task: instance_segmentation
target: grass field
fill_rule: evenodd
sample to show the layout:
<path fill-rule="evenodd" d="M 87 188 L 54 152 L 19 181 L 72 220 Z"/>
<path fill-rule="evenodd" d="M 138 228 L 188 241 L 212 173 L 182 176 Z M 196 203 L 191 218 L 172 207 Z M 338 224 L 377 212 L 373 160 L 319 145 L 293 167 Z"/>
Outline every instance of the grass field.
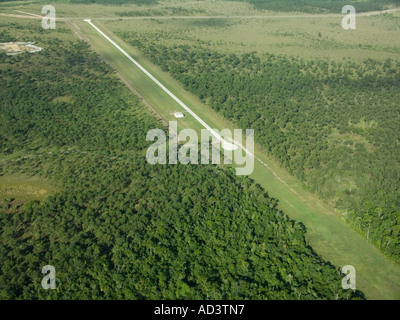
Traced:
<path fill-rule="evenodd" d="M 12 199 L 11 203 L 18 206 L 30 201 L 35 200 L 43 200 L 52 193 L 55 189 L 50 182 L 38 177 L 31 177 L 24 175 L 8 175 L 4 176 L 0 176 L 0 201 L 8 199 Z"/>
<path fill-rule="evenodd" d="M 247 3 L 217 1 L 195 1 L 191 2 L 177 0 L 150 6 L 130 5 L 113 5 L 103 6 L 98 4 L 78 5 L 63 3 L 54 4 L 58 18 L 82 19 L 86 18 L 99 19 L 112 19 L 108 24 L 113 31 L 134 31 L 139 33 L 158 35 L 158 39 L 165 45 L 182 44 L 205 43 L 214 50 L 239 53 L 253 51 L 260 53 L 266 52 L 308 58 L 328 58 L 340 61 L 346 59 L 359 60 L 371 58 L 399 60 L 400 50 L 400 40 L 398 36 L 400 29 L 400 12 L 373 16 L 357 15 L 357 30 L 343 30 L 341 26 L 342 14 L 317 15 L 273 12 L 256 9 Z M 32 2 L 15 2 L 0 4 L 0 13 L 21 14 L 25 12 L 41 15 L 42 3 Z M 203 19 L 176 19 L 176 17 L 197 16 Z M 246 16 L 246 18 L 235 18 L 240 16 Z"/>
<path fill-rule="evenodd" d="M 338 62 L 345 60 L 360 61 L 368 58 L 382 60 L 389 58 L 399 61 L 400 51 L 400 40 L 398 36 L 400 29 L 400 12 L 392 15 L 361 16 L 357 18 L 357 30 L 343 30 L 341 26 L 341 16 L 313 16 L 294 18 L 285 18 L 276 14 L 276 18 L 254 19 L 225 19 L 221 18 L 199 19 L 168 19 L 107 21 L 107 26 L 115 32 L 134 32 L 143 37 L 156 39 L 160 44 L 168 46 L 177 45 L 202 45 L 210 50 L 234 54 L 257 52 L 260 57 L 265 53 L 299 57 L 308 60 L 315 58 L 334 59 Z"/>
<path fill-rule="evenodd" d="M 116 17 L 124 18 L 154 16 L 205 16 L 250 15 L 254 15 L 266 12 L 256 9 L 247 3 L 233 2 L 228 3 L 220 1 L 215 2 L 210 0 L 204 1 L 168 0 L 168 3 L 164 1 L 159 1 L 159 3 L 149 6 L 131 4 L 117 5 L 108 5 L 106 6 L 98 4 L 73 4 L 58 2 L 52 4 L 56 9 L 57 15 L 61 17 L 86 18 L 101 18 Z M 0 12 L 15 13 L 15 10 L 21 10 L 40 15 L 44 2 L 30 1 L 14 1 L 16 2 L 0 3 Z"/>
<path fill-rule="evenodd" d="M 349 264 L 355 266 L 357 273 L 357 285 L 366 295 L 370 299 L 400 299 L 400 268 L 388 260 L 375 248 L 371 245 L 345 223 L 335 213 L 333 209 L 320 201 L 313 195 L 305 190 L 300 182 L 288 174 L 266 155 L 260 148 L 256 147 L 255 153 L 256 157 L 268 165 L 270 170 L 256 160 L 254 172 L 251 177 L 266 189 L 270 195 L 281 200 L 280 207 L 292 218 L 305 224 L 308 230 L 307 237 L 310 244 L 315 250 L 327 260 L 339 267 Z M 114 47 L 103 38 L 91 27 L 83 21 L 74 21 L 95 50 L 100 53 L 141 96 L 166 120 L 175 120 L 171 113 L 181 108 Z M 218 129 L 227 128 L 234 129 L 235 125 L 227 121 L 198 100 L 195 96 L 185 90 L 171 77 L 152 64 L 139 52 L 121 40 L 109 29 L 107 24 L 95 20 L 94 23 L 135 59 L 154 75 L 209 125 Z M 189 128 L 200 129 L 198 123 L 186 116 L 182 121 L 178 121 L 178 129 Z M 278 180 L 273 172 L 280 178 Z"/>

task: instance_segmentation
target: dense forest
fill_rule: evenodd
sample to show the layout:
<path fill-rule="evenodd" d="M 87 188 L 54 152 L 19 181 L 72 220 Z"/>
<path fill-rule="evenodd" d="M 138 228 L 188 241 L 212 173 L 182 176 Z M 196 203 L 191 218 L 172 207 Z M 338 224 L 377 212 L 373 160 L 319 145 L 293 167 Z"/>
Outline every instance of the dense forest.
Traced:
<path fill-rule="evenodd" d="M 398 102 L 400 98 L 400 63 L 389 59 L 383 62 L 368 59 L 363 63 L 312 60 L 268 54 L 261 56 L 254 53 L 238 55 L 213 52 L 204 45 L 162 45 L 154 38 L 134 32 L 121 32 L 121 36 L 147 55 L 152 61 L 181 82 L 187 90 L 197 94 L 201 99 L 228 119 L 235 121 L 241 129 L 250 128 L 255 130 L 256 140 L 285 167 L 321 198 L 335 205 L 345 219 L 369 240 L 394 260 L 400 262 L 400 110 Z"/>
<path fill-rule="evenodd" d="M 25 53 L 17 56 L 0 55 L 0 109 L 0 175 L 26 174 L 51 179 L 59 190 L 41 202 L 33 201 L 16 208 L 12 199 L 2 199 L 0 206 L 0 298 L 7 299 L 336 299 L 363 298 L 362 293 L 342 290 L 340 270 L 317 255 L 305 242 L 305 226 L 290 220 L 277 206 L 277 200 L 270 198 L 266 192 L 249 179 L 235 176 L 232 169 L 209 165 L 149 165 L 145 159 L 147 131 L 151 128 L 164 128 L 146 108 L 119 80 L 112 69 L 106 64 L 83 42 L 76 40 L 63 23 L 59 22 L 55 31 L 63 40 L 48 35 L 33 21 L 23 26 L 13 23 L 3 23 L 0 32 L 12 39 L 17 34 L 28 34 L 44 50 L 34 54 Z M 41 270 L 46 264 L 56 267 L 57 289 L 45 291 L 41 286 Z"/>

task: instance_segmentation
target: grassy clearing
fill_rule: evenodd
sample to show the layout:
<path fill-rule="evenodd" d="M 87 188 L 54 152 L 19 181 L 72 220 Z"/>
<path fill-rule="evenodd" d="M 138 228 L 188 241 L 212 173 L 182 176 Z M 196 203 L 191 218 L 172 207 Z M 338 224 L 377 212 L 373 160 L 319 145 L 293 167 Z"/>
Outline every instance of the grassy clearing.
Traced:
<path fill-rule="evenodd" d="M 390 58 L 394 60 L 400 60 L 400 39 L 398 35 L 400 28 L 400 12 L 369 16 L 357 16 L 357 30 L 343 30 L 341 26 L 342 14 L 317 15 L 273 12 L 257 9 L 247 3 L 224 1 L 201 1 L 187 2 L 176 0 L 166 2 L 162 1 L 154 6 L 126 5 L 106 5 L 92 4 L 80 5 L 64 3 L 55 3 L 57 18 L 85 19 L 83 18 L 102 19 L 106 18 L 115 19 L 108 24 L 113 31 L 133 31 L 143 34 L 147 33 L 157 35 L 158 41 L 166 45 L 203 43 L 213 50 L 224 52 L 244 53 L 254 51 L 261 55 L 266 52 L 308 58 L 327 58 L 339 61 L 348 59 L 361 60 L 370 58 L 380 60 Z M 0 13 L 21 14 L 16 11 L 21 11 L 41 15 L 42 2 L 16 2 L 12 6 L 0 3 Z M 197 16 L 203 19 L 175 19 L 175 17 Z M 255 18 L 239 19 L 234 16 L 247 16 Z"/>
<path fill-rule="evenodd" d="M 90 18 L 117 17 L 165 16 L 207 15 L 253 15 L 268 12 L 263 10 L 259 10 L 247 3 L 220 1 L 216 2 L 208 1 L 201 1 L 170 0 L 166 1 L 159 1 L 159 3 L 150 6 L 130 4 L 117 5 L 85 4 L 71 4 L 64 1 L 56 2 L 51 4 L 56 8 L 57 15 L 60 17 L 83 17 Z M 21 2 L 16 2 L 0 3 L 0 12 L 9 13 L 16 13 L 15 10 L 19 10 L 41 15 L 41 8 L 47 3 L 43 1 Z"/>
<path fill-rule="evenodd" d="M 254 172 L 251 177 L 266 189 L 270 195 L 281 200 L 280 207 L 292 218 L 305 224 L 308 230 L 307 238 L 311 246 L 323 257 L 339 267 L 349 264 L 355 266 L 357 273 L 357 285 L 366 295 L 370 299 L 400 299 L 400 268 L 386 259 L 383 255 L 346 224 L 335 214 L 334 210 L 306 190 L 298 180 L 292 177 L 275 162 L 269 158 L 260 148 L 256 147 L 255 153 L 258 158 L 268 165 L 270 169 L 265 168 L 262 164 L 256 161 Z M 144 99 L 166 120 L 175 120 L 172 113 L 180 107 L 127 59 L 85 22 L 77 21 L 78 26 L 96 51 L 100 53 L 110 64 L 114 66 L 124 79 L 133 86 Z M 179 83 L 148 61 L 141 53 L 125 43 L 111 32 L 108 27 L 113 25 L 94 21 L 95 24 L 105 32 L 135 59 L 154 75 L 195 112 L 199 116 L 211 126 L 219 129 L 226 128 L 232 129 L 236 127 L 234 123 L 229 122 L 201 102 L 192 94 L 184 90 Z M 188 128 L 201 129 L 198 123 L 188 117 L 178 121 L 178 129 Z M 274 171 L 285 183 L 276 178 Z"/>
<path fill-rule="evenodd" d="M 167 46 L 178 45 L 203 45 L 211 50 L 226 53 L 231 52 L 237 54 L 255 51 L 262 57 L 264 53 L 270 53 L 288 56 L 301 57 L 307 59 L 320 58 L 333 59 L 339 62 L 344 60 L 361 61 L 369 58 L 380 60 L 392 59 L 399 60 L 400 54 L 400 39 L 398 35 L 400 28 L 400 20 L 397 14 L 380 15 L 365 17 L 357 17 L 357 30 L 343 30 L 341 26 L 341 17 L 323 16 L 316 17 L 286 18 L 281 17 L 260 19 L 187 19 L 139 20 L 110 21 L 106 23 L 114 32 L 135 32 L 140 35 L 155 39 L 162 44 Z"/>
<path fill-rule="evenodd" d="M 19 206 L 27 202 L 34 200 L 43 200 L 53 192 L 54 192 L 54 186 L 48 181 L 38 177 L 31 177 L 24 175 L 7 175 L 5 176 L 0 176 L 0 201 L 8 199 L 12 199 L 11 204 Z"/>

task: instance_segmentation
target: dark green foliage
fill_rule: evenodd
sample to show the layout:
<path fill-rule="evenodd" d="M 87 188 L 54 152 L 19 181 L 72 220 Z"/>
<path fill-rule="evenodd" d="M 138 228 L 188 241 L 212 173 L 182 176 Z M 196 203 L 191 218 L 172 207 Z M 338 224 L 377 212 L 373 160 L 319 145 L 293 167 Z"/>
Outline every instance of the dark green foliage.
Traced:
<path fill-rule="evenodd" d="M 80 155 L 57 163 L 54 171 L 63 170 L 62 179 L 65 190 L 40 204 L 32 203 L 21 212 L 11 215 L 1 215 L 2 234 L 0 239 L 2 259 L 0 282 L 5 287 L 1 293 L 3 298 L 30 298 L 162 299 L 299 299 L 330 299 L 350 297 L 350 293 L 341 290 L 339 271 L 321 260 L 305 243 L 303 226 L 288 220 L 284 214 L 276 209 L 277 202 L 269 197 L 248 179 L 237 179 L 233 174 L 211 166 L 150 166 L 142 157 L 118 154 L 116 158 Z M 41 268 L 46 263 L 57 268 L 58 290 L 45 292 L 40 286 Z"/>
<path fill-rule="evenodd" d="M 0 202 L 0 299 L 198 299 L 202 298 L 215 299 L 331 299 L 362 298 L 362 294 L 342 291 L 340 271 L 321 259 L 305 242 L 303 225 L 291 221 L 276 207 L 278 203 L 249 179 L 235 177 L 231 171 L 214 166 L 149 165 L 144 158 L 146 147 L 145 135 L 150 128 L 162 127 L 119 81 L 110 69 L 82 42 L 47 40 L 45 36 L 39 44 L 45 49 L 41 52 L 10 57 L 0 56 L 1 80 L 1 153 L 9 157 L 0 162 L 0 174 L 23 173 L 48 177 L 57 182 L 60 191 L 41 202 L 31 202 L 13 213 L 7 213 L 9 201 Z M 49 264 L 56 268 L 57 290 L 44 291 L 41 287 L 41 267 Z M 35 34 L 35 27 L 30 24 L 30 33 Z"/>
<path fill-rule="evenodd" d="M 137 46 L 154 62 L 170 73 L 184 85 L 186 89 L 197 94 L 201 99 L 228 119 L 234 119 L 241 128 L 251 128 L 255 130 L 256 140 L 280 161 L 289 171 L 300 179 L 324 200 L 333 201 L 343 214 L 359 231 L 393 259 L 400 261 L 400 152 L 400 111 L 398 102 L 400 98 L 400 64 L 389 60 L 383 62 L 368 60 L 361 64 L 346 62 L 341 63 L 318 60 L 309 61 L 302 59 L 281 57 L 268 54 L 261 58 L 253 53 L 240 56 L 207 51 L 203 46 L 163 46 L 151 41 L 142 39 L 137 33 L 120 34 L 126 39 L 134 38 L 131 43 Z"/>
<path fill-rule="evenodd" d="M 108 89 L 117 87 L 118 79 L 110 73 L 110 68 L 94 55 L 90 53 L 89 48 L 82 42 L 73 43 L 69 46 L 64 48 L 65 54 L 56 59 L 48 48 L 55 47 L 63 47 L 61 40 L 52 40 L 41 53 L 35 56 L 27 54 L 3 58 L 4 62 L 0 87 L 7 88 L 2 94 L 2 112 L 1 117 L 4 122 L 12 125 L 0 126 L 0 149 L 7 154 L 22 150 L 37 150 L 44 147 L 75 147 L 87 150 L 97 149 L 99 145 L 108 149 L 121 150 L 130 149 L 145 145 L 145 132 L 139 134 L 133 133 L 130 127 L 134 125 L 140 125 L 145 131 L 149 130 L 151 122 L 144 119 L 144 115 L 136 122 L 132 122 L 132 111 L 139 107 L 124 99 L 128 94 L 118 88 L 116 92 Z M 31 68 L 31 63 L 35 63 L 40 67 L 36 69 Z M 97 81 L 102 77 L 102 82 Z"/>

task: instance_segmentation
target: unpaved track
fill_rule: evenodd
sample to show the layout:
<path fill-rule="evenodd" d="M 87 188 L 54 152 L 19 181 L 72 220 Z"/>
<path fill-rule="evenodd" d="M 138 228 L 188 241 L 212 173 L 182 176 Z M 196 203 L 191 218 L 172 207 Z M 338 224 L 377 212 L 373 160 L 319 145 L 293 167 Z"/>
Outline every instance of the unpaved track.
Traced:
<path fill-rule="evenodd" d="M 360 16 L 371 16 L 390 13 L 394 13 L 400 11 L 400 8 L 393 8 L 395 9 L 391 9 L 380 11 L 364 12 L 366 13 L 357 14 Z"/>
<path fill-rule="evenodd" d="M 16 18 L 33 19 L 42 19 L 42 17 L 29 15 L 20 15 L 14 14 L 0 13 L 0 16 L 11 17 Z"/>

